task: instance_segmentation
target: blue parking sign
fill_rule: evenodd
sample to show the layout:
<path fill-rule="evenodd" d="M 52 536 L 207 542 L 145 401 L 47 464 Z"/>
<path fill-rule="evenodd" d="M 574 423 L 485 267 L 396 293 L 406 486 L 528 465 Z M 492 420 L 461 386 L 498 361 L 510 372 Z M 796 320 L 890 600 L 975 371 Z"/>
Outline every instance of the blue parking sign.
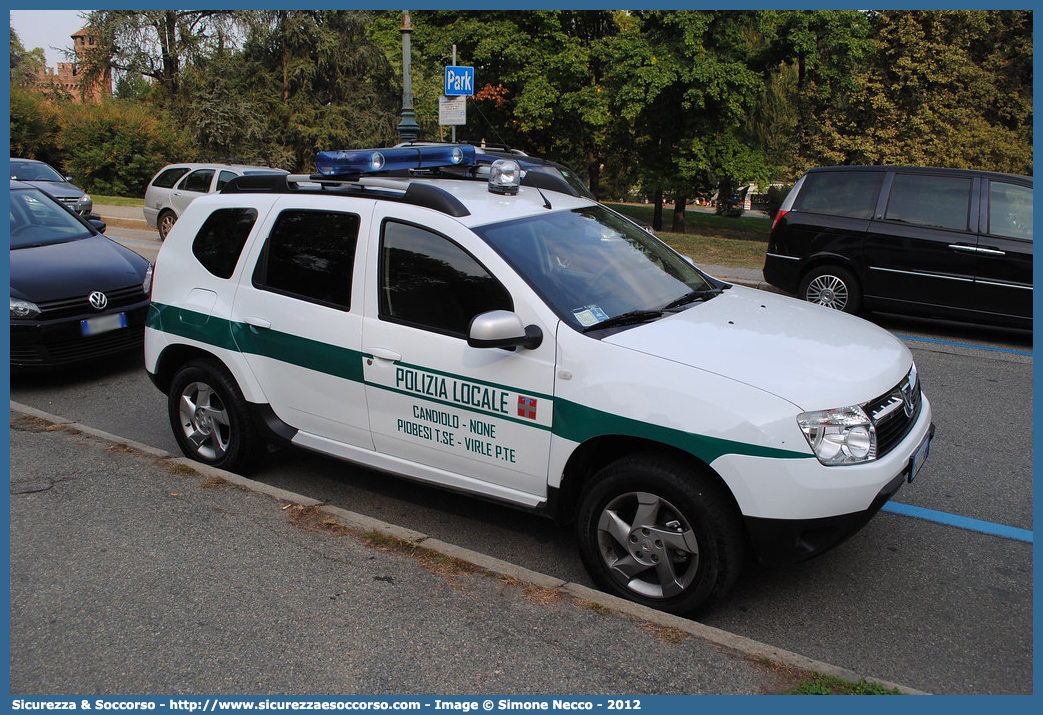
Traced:
<path fill-rule="evenodd" d="M 444 94 L 447 96 L 472 96 L 474 93 L 474 68 L 461 66 L 445 66 L 445 89 Z"/>

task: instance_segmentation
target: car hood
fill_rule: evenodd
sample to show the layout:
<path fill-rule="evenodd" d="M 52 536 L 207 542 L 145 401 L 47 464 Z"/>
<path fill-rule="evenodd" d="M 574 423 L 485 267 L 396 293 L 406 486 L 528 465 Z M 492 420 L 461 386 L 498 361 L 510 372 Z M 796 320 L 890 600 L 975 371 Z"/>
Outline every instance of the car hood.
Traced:
<path fill-rule="evenodd" d="M 791 298 L 735 285 L 720 295 L 677 314 L 612 335 L 604 341 L 723 376 L 769 392 L 805 410 L 834 408 L 863 403 L 885 393 L 904 378 L 913 362 L 909 349 L 890 333 L 862 319 Z"/>
<path fill-rule="evenodd" d="M 12 296 L 36 302 L 54 300 L 81 295 L 85 296 L 96 290 L 104 291 L 128 287 L 143 281 L 148 262 L 136 253 L 100 235 L 74 241 L 10 250 L 10 284 Z"/>
<path fill-rule="evenodd" d="M 71 184 L 65 182 L 45 181 L 23 181 L 22 183 L 28 184 L 45 192 L 56 198 L 80 198 L 85 192 Z"/>

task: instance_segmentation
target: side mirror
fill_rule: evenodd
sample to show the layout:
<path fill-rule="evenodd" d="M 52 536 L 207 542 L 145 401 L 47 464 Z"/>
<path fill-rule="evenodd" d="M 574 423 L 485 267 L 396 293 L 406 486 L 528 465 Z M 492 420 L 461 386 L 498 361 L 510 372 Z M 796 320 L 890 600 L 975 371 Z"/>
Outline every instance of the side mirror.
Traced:
<path fill-rule="evenodd" d="M 107 227 L 106 223 L 104 221 L 97 219 L 88 219 L 88 223 L 101 233 L 104 233 Z"/>
<path fill-rule="evenodd" d="M 514 349 L 519 346 L 528 349 L 536 349 L 541 345 L 543 338 L 542 330 L 536 325 L 524 326 L 519 316 L 511 311 L 496 310 L 477 315 L 472 319 L 468 334 L 468 346 L 479 348 L 501 348 Z"/>

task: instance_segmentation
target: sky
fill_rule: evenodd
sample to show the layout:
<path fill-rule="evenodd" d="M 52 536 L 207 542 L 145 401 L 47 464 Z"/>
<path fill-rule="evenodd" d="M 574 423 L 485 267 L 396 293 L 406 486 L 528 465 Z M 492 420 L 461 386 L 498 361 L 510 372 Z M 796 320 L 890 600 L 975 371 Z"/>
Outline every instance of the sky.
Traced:
<path fill-rule="evenodd" d="M 73 44 L 70 35 L 86 26 L 86 21 L 80 16 L 81 10 L 10 10 L 10 23 L 17 33 L 24 47 L 28 50 L 39 47 L 44 50 L 47 60 L 47 66 L 54 69 L 58 62 L 68 61 L 61 53 L 61 49 L 72 51 Z"/>

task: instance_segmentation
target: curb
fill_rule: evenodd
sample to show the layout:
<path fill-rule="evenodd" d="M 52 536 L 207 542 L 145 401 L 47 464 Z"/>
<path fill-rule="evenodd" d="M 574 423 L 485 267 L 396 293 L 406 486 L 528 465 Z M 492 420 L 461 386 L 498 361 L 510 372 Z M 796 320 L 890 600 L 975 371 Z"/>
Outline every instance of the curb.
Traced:
<path fill-rule="evenodd" d="M 142 231 L 152 230 L 144 219 L 136 219 L 121 217 L 111 217 L 99 214 L 101 220 L 104 221 L 107 227 L 118 227 L 136 230 L 144 230 Z"/>
<path fill-rule="evenodd" d="M 928 693 L 877 678 L 862 675 L 851 670 L 813 659 L 694 621 L 660 611 L 595 590 L 583 585 L 569 582 L 433 538 L 425 534 L 340 508 L 327 505 L 314 499 L 178 456 L 157 448 L 111 434 L 98 429 L 12 401 L 9 406 L 12 411 L 67 427 L 99 439 L 126 446 L 154 457 L 185 465 L 206 476 L 219 477 L 231 483 L 283 502 L 288 502 L 301 506 L 314 506 L 351 528 L 363 531 L 376 531 L 413 542 L 443 555 L 466 561 L 478 567 L 540 588 L 557 589 L 574 597 L 644 622 L 681 631 L 750 659 L 765 659 L 801 670 L 810 671 L 856 683 L 862 680 L 909 695 L 924 695 Z"/>

